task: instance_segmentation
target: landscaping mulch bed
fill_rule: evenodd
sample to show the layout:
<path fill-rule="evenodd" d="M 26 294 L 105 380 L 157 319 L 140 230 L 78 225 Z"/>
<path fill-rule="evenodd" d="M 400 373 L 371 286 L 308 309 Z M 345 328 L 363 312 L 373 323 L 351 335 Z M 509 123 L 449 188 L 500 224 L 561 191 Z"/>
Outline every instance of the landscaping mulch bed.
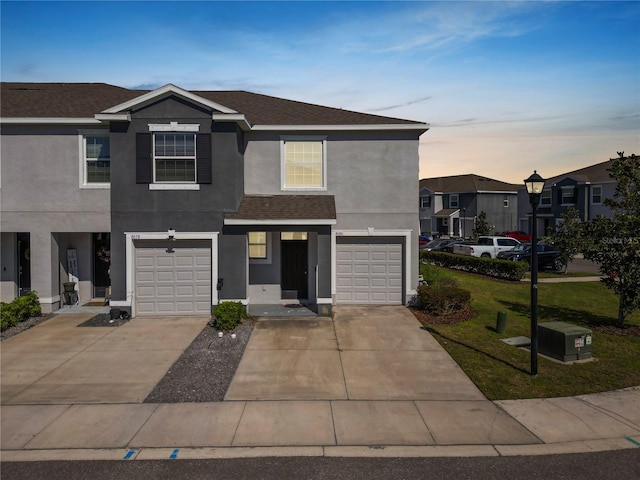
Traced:
<path fill-rule="evenodd" d="M 433 315 L 423 310 L 412 308 L 409 309 L 421 324 L 426 326 L 431 325 L 452 325 L 464 322 L 473 318 L 477 315 L 474 310 L 470 309 L 463 310 L 442 316 Z"/>
<path fill-rule="evenodd" d="M 50 319 L 56 315 L 52 314 L 44 314 L 36 317 L 32 317 L 9 328 L 5 330 L 0 333 L 0 341 L 3 341 L 11 337 L 29 329 L 46 321 Z"/>
<path fill-rule="evenodd" d="M 113 320 L 108 312 L 103 314 L 98 314 L 86 321 L 78 325 L 78 327 L 116 327 L 120 326 L 129 321 L 129 319 L 118 318 Z"/>
<path fill-rule="evenodd" d="M 224 400 L 224 397 L 239 364 L 254 327 L 255 320 L 248 318 L 233 330 L 225 333 L 222 338 L 218 337 L 218 332 L 214 327 L 207 325 L 168 371 L 161 381 L 157 384 L 144 401 L 146 403 L 216 402 Z M 233 333 L 237 338 L 231 338 Z"/>

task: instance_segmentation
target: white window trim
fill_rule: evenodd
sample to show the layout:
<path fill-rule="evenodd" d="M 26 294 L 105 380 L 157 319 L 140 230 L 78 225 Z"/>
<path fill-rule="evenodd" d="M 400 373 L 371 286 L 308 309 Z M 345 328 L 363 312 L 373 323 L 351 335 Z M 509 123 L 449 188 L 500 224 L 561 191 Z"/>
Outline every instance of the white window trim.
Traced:
<path fill-rule="evenodd" d="M 197 182 L 197 137 L 194 142 L 195 148 L 195 164 L 196 180 L 193 182 L 155 182 L 156 174 L 155 143 L 155 135 L 152 135 L 152 151 L 153 183 L 149 184 L 149 190 L 200 190 L 200 186 Z M 148 124 L 148 128 L 150 132 L 162 132 L 199 133 L 200 124 L 181 124 L 177 122 L 171 122 L 167 124 Z"/>
<path fill-rule="evenodd" d="M 428 195 L 424 196 L 421 196 L 420 199 L 420 208 L 424 208 L 423 209 L 427 208 L 431 208 L 430 203 L 431 205 L 431 197 Z M 423 203 L 427 203 L 426 202 L 424 202 L 428 200 L 429 205 L 423 205 Z"/>
<path fill-rule="evenodd" d="M 138 240 L 167 240 L 168 236 L 168 232 L 125 232 L 126 240 L 126 252 L 125 256 L 126 272 L 126 299 L 123 301 L 110 301 L 110 306 L 115 307 L 131 307 L 132 316 L 136 316 L 136 310 L 134 290 L 135 284 L 135 246 L 134 242 Z M 219 232 L 175 232 L 173 235 L 176 240 L 211 240 L 211 273 L 212 277 L 211 286 L 211 299 L 212 307 L 218 304 L 219 300 L 217 287 L 218 269 L 218 240 Z"/>
<path fill-rule="evenodd" d="M 450 194 L 449 197 L 449 208 L 459 208 L 459 194 Z M 453 198 L 456 198 L 455 205 L 453 203 Z"/>
<path fill-rule="evenodd" d="M 592 205 L 602 205 L 603 203 L 603 190 L 602 185 L 593 185 L 591 188 L 591 196 L 590 200 Z M 598 188 L 600 191 L 600 201 L 596 202 L 593 200 L 594 196 L 594 188 Z"/>
<path fill-rule="evenodd" d="M 281 191 L 327 191 L 327 136 L 306 136 L 284 135 L 280 137 L 281 174 Z M 286 186 L 285 164 L 286 157 L 285 152 L 285 143 L 288 141 L 322 141 L 322 186 L 318 187 L 290 187 Z"/>
<path fill-rule="evenodd" d="M 79 150 L 79 188 L 84 189 L 110 189 L 110 183 L 86 183 L 87 173 L 85 153 L 86 153 L 85 146 L 85 136 L 101 136 L 110 137 L 110 133 L 109 130 L 101 129 L 83 129 L 78 130 Z"/>

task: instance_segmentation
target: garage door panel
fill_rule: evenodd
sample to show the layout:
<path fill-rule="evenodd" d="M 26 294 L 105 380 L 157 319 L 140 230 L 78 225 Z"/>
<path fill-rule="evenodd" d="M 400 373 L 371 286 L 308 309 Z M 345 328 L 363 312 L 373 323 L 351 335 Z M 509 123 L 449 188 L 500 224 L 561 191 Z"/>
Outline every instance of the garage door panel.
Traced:
<path fill-rule="evenodd" d="M 193 247 L 183 246 L 171 246 L 171 248 L 155 247 L 149 241 L 143 246 L 135 250 L 135 280 L 136 314 L 171 314 L 176 315 L 199 314 L 210 314 L 211 308 L 211 249 L 206 242 L 192 242 Z"/>
<path fill-rule="evenodd" d="M 342 240 L 337 244 L 336 261 L 336 303 L 351 304 L 403 304 L 403 262 L 402 245 L 398 243 L 383 243 L 383 241 L 367 243 L 366 239 L 354 238 L 352 243 L 348 240 Z"/>

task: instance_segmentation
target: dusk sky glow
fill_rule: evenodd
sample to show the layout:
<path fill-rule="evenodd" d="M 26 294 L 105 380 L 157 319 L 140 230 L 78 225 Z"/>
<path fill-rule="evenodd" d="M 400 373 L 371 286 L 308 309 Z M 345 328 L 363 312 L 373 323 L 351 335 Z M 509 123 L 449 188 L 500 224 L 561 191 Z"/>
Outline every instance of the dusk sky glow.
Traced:
<path fill-rule="evenodd" d="M 33 2 L 2 0 L 1 5 L 1 81 L 40 82 L 103 82 L 130 88 L 154 88 L 170 83 L 186 89 L 243 90 L 346 109 L 427 122 L 432 126 L 420 141 L 420 178 L 472 173 L 519 184 L 536 169 L 546 178 L 613 158 L 617 152 L 640 153 L 640 1 L 575 2 L 533 1 L 290 2 L 198 1 Z"/>

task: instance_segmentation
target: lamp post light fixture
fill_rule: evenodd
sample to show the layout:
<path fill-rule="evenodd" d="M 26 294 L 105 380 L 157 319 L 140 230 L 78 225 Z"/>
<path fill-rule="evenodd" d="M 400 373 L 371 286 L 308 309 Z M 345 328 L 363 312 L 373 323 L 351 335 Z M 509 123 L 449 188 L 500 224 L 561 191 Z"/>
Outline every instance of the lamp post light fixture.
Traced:
<path fill-rule="evenodd" d="M 541 195 L 545 185 L 545 181 L 534 169 L 534 173 L 524 181 L 529 197 L 532 208 L 532 227 L 531 231 L 532 235 L 531 256 L 531 367 L 530 371 L 532 376 L 536 376 L 538 368 L 537 362 L 538 350 L 538 304 L 538 300 L 537 296 L 538 290 L 538 265 L 537 236 L 537 208 L 540 202 Z"/>

